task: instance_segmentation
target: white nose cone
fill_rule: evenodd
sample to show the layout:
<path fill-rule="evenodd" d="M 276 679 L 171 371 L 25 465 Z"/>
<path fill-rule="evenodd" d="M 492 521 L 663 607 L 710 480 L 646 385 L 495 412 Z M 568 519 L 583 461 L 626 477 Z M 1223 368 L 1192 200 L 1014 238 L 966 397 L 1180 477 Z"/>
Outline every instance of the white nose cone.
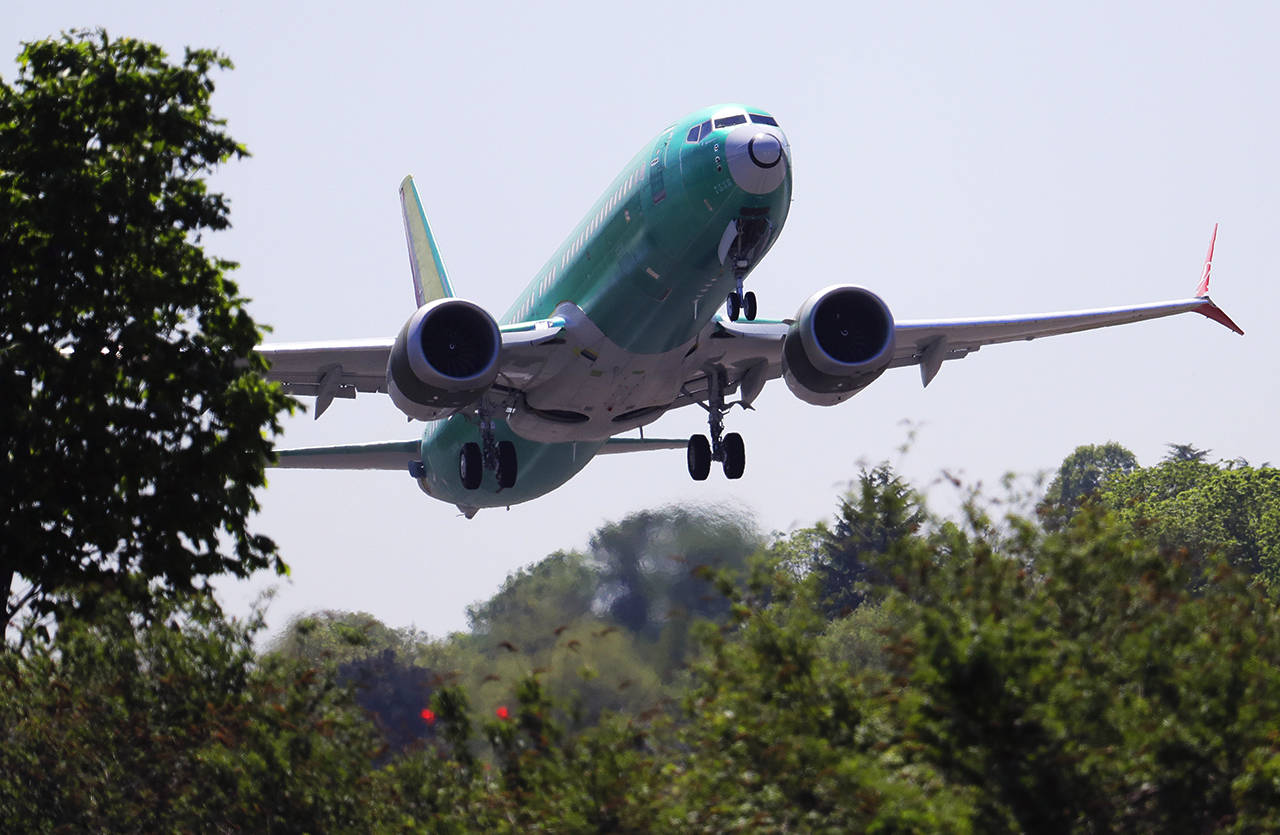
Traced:
<path fill-rule="evenodd" d="M 745 191 L 755 194 L 766 194 L 778 188 L 785 180 L 787 163 L 781 138 L 757 123 L 736 127 L 726 139 L 726 157 L 731 175 L 736 184 Z"/>

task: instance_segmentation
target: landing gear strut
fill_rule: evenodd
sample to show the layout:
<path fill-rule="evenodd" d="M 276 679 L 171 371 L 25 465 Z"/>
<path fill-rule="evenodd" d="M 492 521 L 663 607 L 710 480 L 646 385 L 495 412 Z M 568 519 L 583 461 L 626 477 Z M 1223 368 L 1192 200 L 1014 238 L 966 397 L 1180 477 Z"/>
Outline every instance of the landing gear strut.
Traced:
<path fill-rule="evenodd" d="M 724 390 L 726 383 L 724 368 L 716 368 L 708 374 L 708 401 L 704 406 L 708 412 L 710 436 L 695 435 L 690 438 L 687 449 L 687 462 L 690 475 L 695 480 L 701 481 L 708 477 L 712 460 L 721 462 L 725 476 L 730 479 L 739 479 L 745 470 L 745 445 L 740 435 L 736 433 L 724 434 L 724 416 L 728 409 L 724 401 Z"/>
<path fill-rule="evenodd" d="M 754 292 L 748 291 L 744 292 L 743 287 L 745 272 L 740 271 L 737 275 L 735 291 L 729 293 L 726 300 L 726 313 L 731 321 L 739 321 L 740 315 L 744 315 L 749 322 L 755 320 L 757 313 L 757 301 Z"/>
<path fill-rule="evenodd" d="M 482 410 L 479 423 L 481 441 L 464 443 L 459 454 L 459 475 L 463 487 L 469 491 L 479 488 L 485 471 L 494 471 L 500 489 L 515 487 L 518 473 L 518 462 L 514 443 L 510 441 L 497 441 L 494 432 L 494 420 Z"/>

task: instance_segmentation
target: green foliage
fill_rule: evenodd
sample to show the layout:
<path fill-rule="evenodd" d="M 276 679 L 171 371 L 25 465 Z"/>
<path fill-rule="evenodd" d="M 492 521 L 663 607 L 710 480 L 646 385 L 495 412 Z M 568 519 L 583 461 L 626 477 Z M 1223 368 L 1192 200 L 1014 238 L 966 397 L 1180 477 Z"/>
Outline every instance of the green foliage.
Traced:
<path fill-rule="evenodd" d="M 675 624 L 678 635 L 668 635 L 669 659 L 681 655 L 685 646 L 683 625 L 692 617 L 713 617 L 724 614 L 723 600 L 711 594 L 700 576 L 702 569 L 726 570 L 744 577 L 747 560 L 763 543 L 763 538 L 747 517 L 713 509 L 670 506 L 659 510 L 635 513 L 618 522 L 606 524 L 592 535 L 590 542 L 591 554 L 601 578 L 595 602 L 597 611 L 607 612 L 610 619 L 625 628 L 658 641 L 669 625 Z"/>
<path fill-rule="evenodd" d="M 370 813 L 361 788 L 377 745 L 372 729 L 351 707 L 348 694 L 329 677 L 279 659 L 258 663 L 251 642 L 261 623 L 226 621 L 203 599 L 158 603 L 151 623 L 141 625 L 122 596 L 103 596 L 91 620 L 74 613 L 63 619 L 51 642 L 30 635 L 25 651 L 0 654 L 0 819 L 31 832 L 80 831 L 366 831 Z"/>
<path fill-rule="evenodd" d="M 0 816 L 71 829 L 109 828 L 111 820 L 136 820 L 140 829 L 367 831 L 827 831 L 962 832 L 1274 830 L 1280 806 L 1280 620 L 1268 595 L 1223 560 L 1196 591 L 1188 590 L 1200 564 L 1144 537 L 1144 529 L 1094 503 L 1083 507 L 1063 530 L 1047 533 L 1025 518 L 991 519 L 987 508 L 970 503 L 957 521 L 927 519 L 868 559 L 880 582 L 876 599 L 832 620 L 812 558 L 825 555 L 820 527 L 778 540 L 746 570 L 698 570 L 723 615 L 691 629 L 690 670 L 664 685 L 642 654 L 652 639 L 587 613 L 515 645 L 506 625 L 552 624 L 527 588 L 546 590 L 556 606 L 586 562 L 566 553 L 518 574 L 483 611 L 485 632 L 438 642 L 389 629 L 367 615 L 328 613 L 295 622 L 275 653 L 255 662 L 249 628 L 226 622 L 197 600 L 146 625 L 117 604 L 66 620 L 51 644 L 32 638 L 27 652 L 7 655 L 0 691 Z M 365 709 L 380 718 L 381 744 L 340 681 L 354 673 L 368 678 Z M 464 668 L 430 681 L 413 659 L 452 659 Z M 1160 465 L 1240 473 L 1190 461 Z M 301 667 L 288 656 L 321 662 L 318 668 Z M 880 486 L 903 497 L 891 478 Z"/>
<path fill-rule="evenodd" d="M 389 650 L 398 655 L 412 654 L 415 650 L 417 636 L 410 630 L 393 630 L 371 614 L 327 610 L 295 617 L 271 643 L 269 648 L 271 652 L 315 666 L 336 665 L 377 655 Z"/>
<path fill-rule="evenodd" d="M 290 401 L 260 377 L 264 362 L 252 352 L 262 336 L 226 273 L 235 265 L 206 255 L 199 245 L 202 232 L 228 226 L 227 202 L 206 188 L 204 177 L 217 165 L 245 154 L 210 111 L 211 72 L 231 65 L 215 51 L 191 50 L 175 65 L 153 44 L 80 32 L 24 45 L 15 82 L 0 85 L 0 355 L 0 500 L 6 508 L 0 547 L 0 582 L 8 593 L 13 572 L 24 582 L 6 600 L 5 623 L 25 605 L 47 613 L 65 592 L 99 586 L 114 588 L 143 608 L 153 594 L 201 588 L 206 577 L 225 573 L 243 577 L 263 567 L 285 570 L 272 542 L 247 527 L 272 449 L 269 438 Z"/>
<path fill-rule="evenodd" d="M 1109 442 L 1099 445 L 1081 445 L 1064 459 L 1055 477 L 1050 483 L 1039 509 L 1042 521 L 1049 530 L 1060 530 L 1086 499 L 1096 494 L 1110 478 L 1122 476 L 1132 472 L 1138 467 L 1136 458 L 1130 450 L 1115 442 Z"/>
<path fill-rule="evenodd" d="M 1122 519 L 1144 530 L 1146 536 L 1167 550 L 1184 550 L 1196 566 L 1191 582 L 1198 587 L 1204 584 L 1215 554 L 1239 569 L 1254 576 L 1274 593 L 1280 592 L 1280 470 L 1269 467 L 1254 467 L 1232 463 L 1213 465 L 1194 458 L 1169 458 L 1155 466 L 1138 470 L 1108 483 L 1100 498 L 1105 505 L 1116 510 Z"/>
<path fill-rule="evenodd" d="M 504 632 L 503 639 L 516 635 L 541 636 L 544 640 L 557 628 L 589 614 L 598 584 L 598 577 L 583 555 L 562 550 L 508 576 L 501 589 L 487 601 L 471 605 L 466 609 L 472 632 L 483 637 Z"/>
<path fill-rule="evenodd" d="M 817 578 L 821 605 L 831 618 L 850 613 L 866 601 L 873 585 L 883 583 L 883 575 L 879 566 L 899 541 L 916 533 L 924 522 L 925 514 L 921 497 L 886 463 L 869 470 L 863 469 L 842 499 L 833 530 L 823 530 L 822 549 L 812 566 Z"/>

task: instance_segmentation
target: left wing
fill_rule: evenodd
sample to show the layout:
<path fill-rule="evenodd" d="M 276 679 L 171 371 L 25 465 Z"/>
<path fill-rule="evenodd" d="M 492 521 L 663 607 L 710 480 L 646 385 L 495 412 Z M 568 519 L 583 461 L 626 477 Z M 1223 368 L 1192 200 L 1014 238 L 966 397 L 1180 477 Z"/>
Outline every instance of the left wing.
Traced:
<path fill-rule="evenodd" d="M 1043 314 L 962 319 L 900 321 L 895 324 L 895 352 L 889 368 L 920 364 L 923 385 L 927 386 L 937 374 L 943 361 L 962 358 L 986 345 L 1025 340 L 1131 323 L 1189 312 L 1201 313 L 1242 335 L 1243 331 L 1206 296 L 1190 299 L 1152 303 L 1143 305 Z"/>

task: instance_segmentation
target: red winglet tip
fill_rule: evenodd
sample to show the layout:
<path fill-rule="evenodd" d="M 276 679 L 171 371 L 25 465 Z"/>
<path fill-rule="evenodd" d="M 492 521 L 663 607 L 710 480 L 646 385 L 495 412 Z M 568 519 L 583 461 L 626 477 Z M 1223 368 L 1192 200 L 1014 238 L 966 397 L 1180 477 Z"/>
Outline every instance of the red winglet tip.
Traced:
<path fill-rule="evenodd" d="M 1205 296 L 1203 305 L 1195 309 L 1195 311 L 1221 324 L 1240 335 L 1244 336 L 1244 331 L 1220 308 Z"/>
<path fill-rule="evenodd" d="M 1216 234 L 1218 230 L 1218 224 L 1215 223 L 1207 253 L 1205 259 L 1202 272 L 1201 279 L 1196 292 L 1196 297 L 1205 297 L 1208 293 L 1214 247 L 1216 240 Z"/>

